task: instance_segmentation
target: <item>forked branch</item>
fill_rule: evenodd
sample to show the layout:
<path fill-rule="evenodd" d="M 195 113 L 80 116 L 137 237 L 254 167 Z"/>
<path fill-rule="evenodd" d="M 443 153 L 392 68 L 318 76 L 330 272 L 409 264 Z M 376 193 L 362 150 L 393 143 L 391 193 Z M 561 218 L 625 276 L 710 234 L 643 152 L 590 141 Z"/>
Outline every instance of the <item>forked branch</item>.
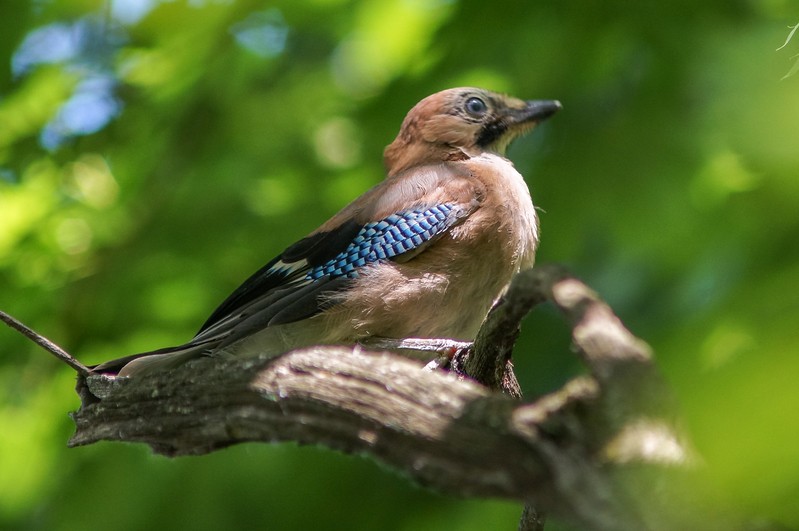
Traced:
<path fill-rule="evenodd" d="M 388 352 L 368 351 L 361 347 L 324 346 L 290 352 L 279 357 L 241 360 L 198 359 L 172 371 L 123 380 L 79 372 L 78 389 L 83 404 L 73 416 L 77 429 L 69 444 L 76 447 L 104 440 L 142 442 L 164 455 L 201 454 L 246 441 L 293 441 L 323 445 L 349 453 L 367 454 L 401 471 L 419 483 L 453 495 L 507 498 L 530 502 L 586 530 L 667 529 L 673 524 L 641 488 L 632 493 L 617 476 L 631 465 L 683 467 L 690 455 L 670 421 L 673 411 L 668 392 L 655 369 L 648 348 L 625 329 L 616 316 L 589 288 L 557 267 L 540 267 L 517 276 L 504 298 L 491 313 L 472 348 L 455 348 L 454 371 L 423 370 L 420 362 Z M 538 303 L 552 301 L 572 324 L 574 345 L 588 367 L 591 376 L 575 378 L 556 392 L 525 404 L 518 400 L 510 357 L 522 318 Z M 517 398 L 498 392 L 501 388 Z"/>

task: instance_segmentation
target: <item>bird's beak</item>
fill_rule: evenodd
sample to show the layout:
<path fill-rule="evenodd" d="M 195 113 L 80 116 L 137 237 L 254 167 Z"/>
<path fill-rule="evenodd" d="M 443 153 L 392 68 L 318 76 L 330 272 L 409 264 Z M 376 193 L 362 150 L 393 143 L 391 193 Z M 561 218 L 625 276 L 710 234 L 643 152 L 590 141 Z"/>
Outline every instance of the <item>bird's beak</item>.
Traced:
<path fill-rule="evenodd" d="M 506 107 L 499 120 L 501 127 L 494 126 L 485 128 L 477 142 L 481 146 L 486 147 L 503 156 L 507 146 L 516 138 L 532 130 L 537 124 L 553 115 L 562 107 L 558 100 L 536 100 L 524 101 L 516 100 L 513 106 Z"/>
<path fill-rule="evenodd" d="M 528 100 L 523 108 L 513 111 L 511 117 L 515 124 L 538 123 L 550 117 L 562 108 L 561 103 L 557 100 Z"/>

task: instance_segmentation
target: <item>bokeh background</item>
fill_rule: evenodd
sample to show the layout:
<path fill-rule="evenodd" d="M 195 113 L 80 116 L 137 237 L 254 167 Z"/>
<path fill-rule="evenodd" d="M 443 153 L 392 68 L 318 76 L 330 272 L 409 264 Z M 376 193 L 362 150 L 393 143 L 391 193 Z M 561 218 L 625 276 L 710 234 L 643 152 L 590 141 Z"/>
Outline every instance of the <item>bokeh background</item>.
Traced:
<path fill-rule="evenodd" d="M 528 98 L 560 98 L 565 109 L 508 153 L 526 177 L 541 212 L 543 236 L 538 261 L 564 263 L 599 291 L 635 333 L 649 342 L 682 405 L 685 421 L 706 463 L 704 492 L 717 508 L 799 529 L 799 75 L 786 77 L 797 60 L 799 37 L 778 51 L 799 18 L 799 3 L 787 0 L 622 1 L 294 0 L 2 0 L 0 21 L 0 306 L 89 363 L 185 341 L 237 283 L 382 177 L 382 149 L 394 136 L 405 113 L 418 99 L 443 88 L 472 84 Z M 421 489 L 366 458 L 295 445 L 243 445 L 201 457 L 167 460 L 141 446 L 108 443 L 70 450 L 64 446 L 73 428 L 67 413 L 78 407 L 73 372 L 8 329 L 0 329 L 0 528 L 12 530 L 177 529 L 472 530 L 515 529 L 521 506 L 507 501 L 455 499 Z M 516 362 L 528 398 L 551 390 L 582 369 L 569 350 L 568 330 L 553 310 L 540 309 L 526 320 Z"/>

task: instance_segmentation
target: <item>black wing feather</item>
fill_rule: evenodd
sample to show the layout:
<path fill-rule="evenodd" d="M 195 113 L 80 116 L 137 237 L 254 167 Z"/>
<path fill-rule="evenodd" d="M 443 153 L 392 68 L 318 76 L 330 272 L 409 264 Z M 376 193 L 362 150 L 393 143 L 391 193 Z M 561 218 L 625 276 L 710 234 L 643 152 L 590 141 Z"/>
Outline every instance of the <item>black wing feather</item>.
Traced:
<path fill-rule="evenodd" d="M 347 248 L 362 226 L 351 218 L 333 231 L 318 233 L 300 240 L 289 247 L 247 279 L 219 305 L 198 331 L 199 334 L 239 309 L 244 307 L 263 296 L 293 280 L 302 278 L 307 270 L 325 263 Z M 305 260 L 306 266 L 288 273 L 274 267 L 280 263 L 293 264 Z"/>

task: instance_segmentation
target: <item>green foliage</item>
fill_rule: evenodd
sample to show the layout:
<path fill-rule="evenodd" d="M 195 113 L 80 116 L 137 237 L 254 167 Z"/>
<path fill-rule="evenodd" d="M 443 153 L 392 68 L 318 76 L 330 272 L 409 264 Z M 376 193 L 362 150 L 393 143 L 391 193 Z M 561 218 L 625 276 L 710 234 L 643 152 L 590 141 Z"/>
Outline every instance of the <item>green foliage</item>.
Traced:
<path fill-rule="evenodd" d="M 799 461 L 799 397 L 794 380 L 799 371 L 799 217 L 796 76 L 783 80 L 784 57 L 772 51 L 796 13 L 789 2 L 489 2 L 445 0 L 171 1 L 6 1 L 0 27 L 0 188 L 0 306 L 60 343 L 86 363 L 187 340 L 219 301 L 250 273 L 382 177 L 381 154 L 408 109 L 425 94 L 470 83 L 528 98 L 559 98 L 565 110 L 511 150 L 510 155 L 527 179 L 542 211 L 541 262 L 564 262 L 606 297 L 632 330 L 651 343 L 684 408 L 687 423 L 707 464 L 707 486 L 723 508 L 799 526 Z M 265 528 L 270 529 L 514 529 L 521 507 L 509 502 L 455 500 L 422 490 L 367 460 L 291 445 L 238 447 L 209 456 L 171 461 L 149 455 L 147 449 L 110 444 L 69 451 L 63 447 L 72 427 L 65 413 L 77 407 L 70 372 L 7 329 L 0 333 L 0 528 L 17 529 Z M 580 369 L 569 352 L 567 328 L 548 310 L 534 312 L 524 327 L 517 364 L 528 397 L 551 390 Z"/>

